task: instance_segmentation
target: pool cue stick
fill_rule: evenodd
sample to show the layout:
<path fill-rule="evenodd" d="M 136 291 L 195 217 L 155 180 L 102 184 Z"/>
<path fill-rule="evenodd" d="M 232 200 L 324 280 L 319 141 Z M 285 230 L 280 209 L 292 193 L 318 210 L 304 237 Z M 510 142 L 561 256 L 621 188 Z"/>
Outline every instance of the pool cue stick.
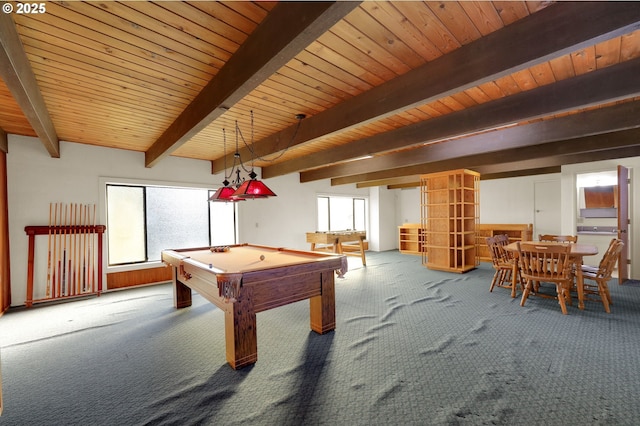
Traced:
<path fill-rule="evenodd" d="M 70 229 L 70 240 L 69 273 L 69 283 L 70 291 L 71 295 L 75 295 L 75 277 L 74 273 L 75 265 L 74 261 L 75 257 L 75 204 L 71 204 L 70 209 L 72 213 L 70 215 L 71 226 Z"/>
<path fill-rule="evenodd" d="M 82 210 L 83 223 L 84 227 L 83 246 L 83 253 L 82 276 L 82 288 L 85 293 L 87 289 L 86 286 L 86 277 L 87 247 L 87 233 L 88 231 L 86 227 L 87 225 L 87 221 L 86 216 L 88 209 L 87 205 L 83 205 Z"/>
<path fill-rule="evenodd" d="M 85 289 L 84 272 L 84 264 L 86 253 L 86 245 L 85 241 L 86 237 L 86 225 L 84 216 L 85 212 L 85 207 L 83 203 L 80 207 L 80 220 L 82 228 L 81 227 L 80 244 L 80 256 L 81 258 L 79 266 L 79 287 L 84 294 Z"/>
<path fill-rule="evenodd" d="M 90 266 L 91 244 L 91 238 L 90 217 L 90 205 L 86 205 L 86 217 L 88 229 L 87 232 L 87 244 L 86 267 L 86 275 L 87 289 L 89 292 L 91 291 L 90 286 Z"/>
<path fill-rule="evenodd" d="M 97 251 L 95 248 L 95 228 L 97 219 L 96 210 L 96 206 L 94 203 L 93 208 L 93 217 L 92 222 L 94 231 L 91 235 L 91 245 L 94 249 L 94 253 L 90 260 L 91 260 L 91 286 L 92 292 L 95 292 L 95 273 L 96 261 Z"/>
<path fill-rule="evenodd" d="M 62 217 L 63 210 L 62 203 L 59 203 L 59 208 L 60 208 L 59 212 L 58 231 L 57 235 L 58 237 L 58 250 L 57 263 L 58 267 L 57 292 L 57 297 L 61 297 L 62 293 L 61 292 L 61 279 L 62 271 L 61 264 L 62 242 L 62 230 L 61 228 L 63 220 Z"/>
<path fill-rule="evenodd" d="M 70 204 L 70 221 L 71 225 L 69 235 L 70 233 L 70 240 L 69 263 L 69 291 L 70 295 L 75 295 L 75 277 L 74 273 L 75 265 L 74 261 L 75 255 L 75 223 L 76 207 L 75 203 Z"/>
<path fill-rule="evenodd" d="M 76 292 L 76 273 L 75 275 L 76 264 L 75 260 L 76 256 L 76 205 L 74 202 L 71 206 L 71 221 L 70 236 L 71 240 L 69 246 L 69 287 L 73 296 L 75 296 Z"/>
<path fill-rule="evenodd" d="M 78 204 L 74 204 L 74 220 L 75 224 L 74 229 L 74 260 L 73 271 L 74 293 L 76 295 L 80 294 L 78 286 L 79 281 L 78 278 L 78 264 L 79 264 L 78 260 L 79 246 L 78 241 L 79 233 L 78 224 L 79 226 L 78 217 Z"/>
<path fill-rule="evenodd" d="M 82 233 L 82 229 L 81 204 L 78 204 L 77 206 L 78 222 L 77 220 L 78 228 L 76 238 L 77 238 L 76 245 L 76 266 L 75 270 L 76 282 L 76 290 L 77 294 L 81 294 L 81 282 L 80 269 L 81 265 Z"/>
<path fill-rule="evenodd" d="M 69 205 L 69 215 L 68 236 L 69 240 L 67 264 L 67 295 L 72 296 L 73 283 L 72 282 L 71 262 L 73 255 L 73 242 L 72 235 L 73 219 L 72 221 L 73 215 L 73 205 L 71 202 Z"/>
<path fill-rule="evenodd" d="M 52 276 L 52 298 L 56 298 L 56 275 L 57 253 L 57 233 L 58 209 L 58 205 L 56 202 L 54 205 L 54 217 L 53 221 L 54 231 L 53 238 L 52 269 L 53 269 Z"/>
<path fill-rule="evenodd" d="M 53 244 L 52 267 L 52 298 L 56 298 L 56 281 L 57 277 L 56 273 L 57 255 L 57 235 L 58 207 L 57 203 L 54 203 L 54 217 L 53 224 L 54 228 L 53 235 Z"/>
<path fill-rule="evenodd" d="M 51 281 L 51 255 L 52 257 L 51 248 L 51 244 L 52 236 L 51 232 L 52 218 L 52 203 L 50 203 L 49 208 L 49 215 L 48 238 L 48 260 L 47 269 L 46 292 L 46 298 L 50 298 L 51 288 L 50 289 Z"/>
<path fill-rule="evenodd" d="M 73 204 L 69 203 L 69 219 L 67 228 L 68 246 L 67 259 L 66 282 L 67 296 L 72 296 L 72 275 L 71 270 L 72 248 L 72 218 Z"/>
<path fill-rule="evenodd" d="M 92 257 L 93 241 L 93 228 L 90 228 L 89 233 L 88 258 L 87 273 L 88 287 L 91 293 L 95 292 L 94 291 L 93 284 L 93 261 Z M 93 223 L 91 212 L 89 209 L 88 216 L 89 223 Z M 91 207 L 88 205 L 88 209 Z"/>
<path fill-rule="evenodd" d="M 69 206 L 65 206 L 65 253 L 64 251 L 65 259 L 65 295 L 68 296 L 70 295 L 70 273 L 68 264 L 70 260 L 71 241 L 70 236 L 71 212 L 71 204 L 67 205 Z M 68 247 L 67 244 L 67 239 L 68 241 Z"/>
<path fill-rule="evenodd" d="M 67 269 L 66 265 L 67 257 L 67 237 L 68 215 L 68 207 L 66 204 L 64 207 L 64 217 L 63 240 L 63 248 L 62 269 L 63 267 L 62 274 L 62 284 L 61 295 L 66 297 L 67 293 L 66 283 L 67 275 Z"/>
<path fill-rule="evenodd" d="M 60 288 L 58 290 L 58 297 L 62 297 L 64 294 L 64 260 L 62 255 L 64 247 L 64 225 L 65 221 L 64 212 L 64 204 L 60 203 L 60 229 L 59 227 L 60 235 L 60 250 L 58 253 L 58 279 Z"/>
<path fill-rule="evenodd" d="M 73 256 L 73 241 L 72 237 L 73 227 L 73 204 L 69 203 L 69 221 L 68 232 L 69 244 L 67 266 L 68 266 L 67 273 L 67 295 L 69 296 L 73 295 L 72 270 L 71 264 Z"/>
<path fill-rule="evenodd" d="M 79 264 L 78 259 L 79 249 L 78 238 L 79 234 L 78 223 L 78 204 L 74 204 L 74 221 L 75 225 L 74 228 L 74 255 L 73 260 L 74 258 L 73 274 L 74 290 L 74 294 L 79 294 L 78 282 L 78 266 Z"/>
<path fill-rule="evenodd" d="M 79 203 L 78 208 L 79 219 L 78 223 L 79 229 L 78 252 L 77 277 L 78 275 L 77 283 L 78 293 L 82 294 L 83 291 L 82 286 L 82 266 L 83 246 L 82 244 L 84 231 L 83 224 L 83 219 L 82 215 L 83 209 L 83 205 Z"/>

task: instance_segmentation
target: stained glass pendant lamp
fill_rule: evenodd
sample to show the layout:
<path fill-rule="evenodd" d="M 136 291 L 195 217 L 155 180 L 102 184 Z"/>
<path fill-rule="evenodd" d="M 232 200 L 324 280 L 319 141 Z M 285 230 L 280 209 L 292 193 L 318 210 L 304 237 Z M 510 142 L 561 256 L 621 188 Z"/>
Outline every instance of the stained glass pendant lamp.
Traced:
<path fill-rule="evenodd" d="M 216 202 L 227 202 L 244 201 L 241 199 L 234 199 L 233 196 L 236 190 L 233 187 L 229 186 L 229 182 L 225 180 L 223 183 L 225 186 L 219 188 L 209 199 L 209 201 Z"/>
<path fill-rule="evenodd" d="M 249 174 L 250 180 L 245 180 L 237 189 L 232 195 L 232 197 L 236 197 L 241 199 L 256 198 L 266 198 L 272 196 L 276 196 L 276 194 L 270 189 L 261 181 L 256 179 L 257 176 L 253 170 Z"/>

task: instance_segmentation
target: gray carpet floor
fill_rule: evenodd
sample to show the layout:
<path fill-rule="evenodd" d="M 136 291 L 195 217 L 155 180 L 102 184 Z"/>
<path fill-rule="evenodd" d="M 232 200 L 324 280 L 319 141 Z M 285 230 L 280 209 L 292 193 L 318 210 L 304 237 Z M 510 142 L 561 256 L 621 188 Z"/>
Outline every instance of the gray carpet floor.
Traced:
<path fill-rule="evenodd" d="M 104 294 L 98 298 L 28 309 L 13 309 L 0 318 L 0 334 L 4 403 L 0 425 L 460 425 L 640 425 L 640 287 L 610 284 L 613 299 L 612 314 L 606 314 L 601 305 L 590 301 L 583 312 L 572 306 L 564 317 L 556 301 L 532 297 L 524 308 L 504 289 L 488 290 L 493 271 L 488 263 L 464 275 L 431 271 L 422 266 L 419 257 L 390 252 L 367 253 L 368 267 L 362 267 L 357 258 L 349 258 L 350 272 L 336 283 L 337 329 L 323 337 L 310 331 L 307 300 L 258 314 L 258 363 L 236 372 L 225 363 L 223 312 L 194 293 L 194 306 L 181 310 L 173 309 L 171 285 L 161 285 Z"/>

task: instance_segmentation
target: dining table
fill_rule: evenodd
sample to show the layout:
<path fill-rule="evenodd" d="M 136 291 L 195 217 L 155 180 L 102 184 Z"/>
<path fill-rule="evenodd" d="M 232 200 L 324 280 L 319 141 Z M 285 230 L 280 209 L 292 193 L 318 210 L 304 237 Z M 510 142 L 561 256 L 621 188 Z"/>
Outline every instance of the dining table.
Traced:
<path fill-rule="evenodd" d="M 592 244 L 572 243 L 567 243 L 540 241 L 527 241 L 528 244 L 532 242 L 538 245 L 545 245 L 568 244 L 571 246 L 570 257 L 571 262 L 575 266 L 577 294 L 578 298 L 578 306 L 580 310 L 584 309 L 584 280 L 582 271 L 583 257 L 587 256 L 598 255 L 598 247 Z M 513 263 L 512 283 L 515 290 L 519 273 L 518 275 L 519 262 L 517 259 L 519 255 L 518 248 L 518 242 L 516 241 L 504 246 L 506 250 L 512 253 L 516 259 Z"/>

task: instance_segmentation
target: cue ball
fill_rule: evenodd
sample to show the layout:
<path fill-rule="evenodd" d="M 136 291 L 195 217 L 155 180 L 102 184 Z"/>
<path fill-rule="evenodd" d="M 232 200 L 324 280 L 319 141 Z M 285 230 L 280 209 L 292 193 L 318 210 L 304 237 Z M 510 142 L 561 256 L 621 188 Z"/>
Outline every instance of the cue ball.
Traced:
<path fill-rule="evenodd" d="M 260 259 L 261 261 L 265 259 L 265 256 L 264 255 L 260 255 Z"/>

